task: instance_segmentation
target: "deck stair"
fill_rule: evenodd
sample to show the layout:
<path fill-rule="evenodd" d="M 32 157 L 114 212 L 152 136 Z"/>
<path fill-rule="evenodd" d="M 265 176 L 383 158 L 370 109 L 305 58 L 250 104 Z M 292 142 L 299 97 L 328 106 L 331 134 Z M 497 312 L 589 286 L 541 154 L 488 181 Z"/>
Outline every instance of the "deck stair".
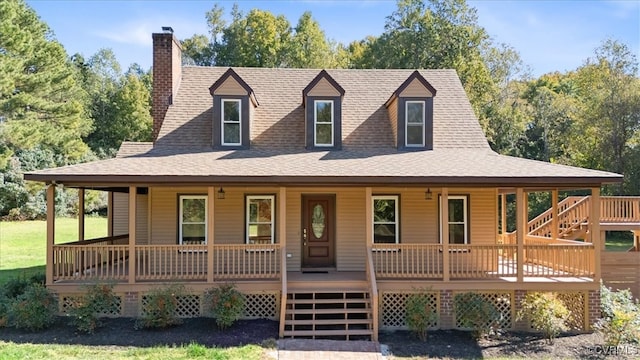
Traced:
<path fill-rule="evenodd" d="M 373 318 L 370 295 L 366 288 L 360 289 L 324 289 L 316 291 L 302 289 L 289 292 L 287 297 L 284 338 L 290 338 L 330 339 L 341 340 L 371 340 L 373 333 Z"/>

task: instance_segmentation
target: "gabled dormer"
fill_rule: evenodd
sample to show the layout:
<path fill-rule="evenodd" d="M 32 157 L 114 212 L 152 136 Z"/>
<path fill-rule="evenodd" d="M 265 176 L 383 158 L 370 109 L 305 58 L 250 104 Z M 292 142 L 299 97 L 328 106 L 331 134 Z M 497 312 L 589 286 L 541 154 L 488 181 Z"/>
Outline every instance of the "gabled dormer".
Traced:
<path fill-rule="evenodd" d="M 436 94 L 436 90 L 418 71 L 414 71 L 400 86 L 391 96 L 386 103 L 392 125 L 392 129 L 397 148 L 402 149 L 429 150 L 433 150 L 433 99 Z"/>
<path fill-rule="evenodd" d="M 345 91 L 324 69 L 303 89 L 303 105 L 305 108 L 305 143 L 307 149 L 317 149 L 336 150 L 341 148 L 342 134 L 341 135 L 342 119 L 342 101 Z"/>
<path fill-rule="evenodd" d="M 209 88 L 210 93 L 213 97 L 213 147 L 220 149 L 248 149 L 250 145 L 250 129 L 251 115 L 254 108 L 258 106 L 258 102 L 252 89 L 231 67 Z"/>

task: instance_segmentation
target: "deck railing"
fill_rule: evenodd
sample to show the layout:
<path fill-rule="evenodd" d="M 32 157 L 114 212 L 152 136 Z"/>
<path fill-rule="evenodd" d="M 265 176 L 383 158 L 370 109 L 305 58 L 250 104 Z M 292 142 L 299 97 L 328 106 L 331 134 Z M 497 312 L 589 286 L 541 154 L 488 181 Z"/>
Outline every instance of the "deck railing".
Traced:
<path fill-rule="evenodd" d="M 136 245 L 136 264 L 135 275 L 136 281 L 143 280 L 171 280 L 175 279 L 194 280 L 202 280 L 206 279 L 207 262 L 206 245 L 186 245 Z"/>
<path fill-rule="evenodd" d="M 450 278 L 478 279 L 483 278 L 512 277 L 517 275 L 517 267 L 514 261 L 517 245 L 504 244 L 486 245 L 471 245 L 449 244 Z"/>
<path fill-rule="evenodd" d="M 608 223 L 633 222 L 640 222 L 640 197 L 617 197 L 602 197 L 601 206 L 601 222 Z"/>
<path fill-rule="evenodd" d="M 376 276 L 374 265 L 373 266 L 372 248 L 368 247 L 366 260 L 365 269 L 368 286 L 368 290 L 370 294 L 371 298 L 372 320 L 373 327 L 372 336 L 372 341 L 378 341 L 379 311 L 378 303 L 379 301 Z"/>
<path fill-rule="evenodd" d="M 127 279 L 127 269 L 125 262 L 129 255 L 128 245 L 69 245 L 63 244 L 53 246 L 53 281 L 68 280 L 85 280 L 98 278 L 108 280 L 123 280 Z"/>
<path fill-rule="evenodd" d="M 280 279 L 281 255 L 281 248 L 279 244 L 253 244 L 251 245 L 214 245 L 214 279 L 219 280 L 256 279 Z"/>
<path fill-rule="evenodd" d="M 587 243 L 580 245 L 562 245 L 558 244 L 540 245 L 529 245 L 525 246 L 524 253 L 525 260 L 528 265 L 525 271 L 525 276 L 534 277 L 593 277 L 595 273 L 595 251 L 593 245 Z"/>

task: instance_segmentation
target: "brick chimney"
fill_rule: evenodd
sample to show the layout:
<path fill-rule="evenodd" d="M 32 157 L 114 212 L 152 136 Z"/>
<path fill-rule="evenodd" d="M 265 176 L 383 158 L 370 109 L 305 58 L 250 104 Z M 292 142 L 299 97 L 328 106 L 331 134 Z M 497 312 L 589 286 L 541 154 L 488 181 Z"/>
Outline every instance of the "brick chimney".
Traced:
<path fill-rule="evenodd" d="M 155 143 L 166 114 L 168 108 L 172 103 L 180 83 L 181 75 L 181 56 L 182 49 L 180 43 L 174 35 L 172 27 L 162 27 L 163 33 L 152 33 L 153 45 L 153 81 L 152 94 L 153 142 Z"/>

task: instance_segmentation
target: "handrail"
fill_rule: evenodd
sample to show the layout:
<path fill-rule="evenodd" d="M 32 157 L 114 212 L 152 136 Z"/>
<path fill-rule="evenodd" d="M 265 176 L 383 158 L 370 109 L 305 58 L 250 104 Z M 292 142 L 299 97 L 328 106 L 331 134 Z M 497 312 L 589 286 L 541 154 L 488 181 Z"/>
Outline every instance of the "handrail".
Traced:
<path fill-rule="evenodd" d="M 528 233 L 533 233 L 539 230 L 551 222 L 552 208 L 549 208 L 528 222 Z M 558 202 L 558 213 L 560 214 L 583 198 L 575 196 L 570 196 Z"/>
<path fill-rule="evenodd" d="M 368 283 L 371 296 L 372 315 L 373 329 L 372 337 L 372 341 L 378 341 L 378 315 L 378 291 L 377 286 L 374 265 L 373 267 L 372 247 L 367 245 L 367 258 L 366 275 Z"/>
<path fill-rule="evenodd" d="M 286 258 L 286 247 L 281 246 L 281 285 L 282 289 L 281 294 L 280 313 L 279 332 L 279 339 L 284 337 L 286 314 L 287 290 L 287 281 Z"/>
<path fill-rule="evenodd" d="M 103 242 L 107 242 L 111 241 L 112 243 L 109 245 L 114 245 L 112 241 L 125 239 L 129 237 L 129 234 L 122 234 L 124 235 L 120 235 L 104 237 L 91 239 L 81 241 L 77 241 L 65 243 L 57 244 L 55 245 L 72 245 L 76 246 L 78 245 L 82 246 L 83 245 L 89 245 L 98 243 Z"/>

